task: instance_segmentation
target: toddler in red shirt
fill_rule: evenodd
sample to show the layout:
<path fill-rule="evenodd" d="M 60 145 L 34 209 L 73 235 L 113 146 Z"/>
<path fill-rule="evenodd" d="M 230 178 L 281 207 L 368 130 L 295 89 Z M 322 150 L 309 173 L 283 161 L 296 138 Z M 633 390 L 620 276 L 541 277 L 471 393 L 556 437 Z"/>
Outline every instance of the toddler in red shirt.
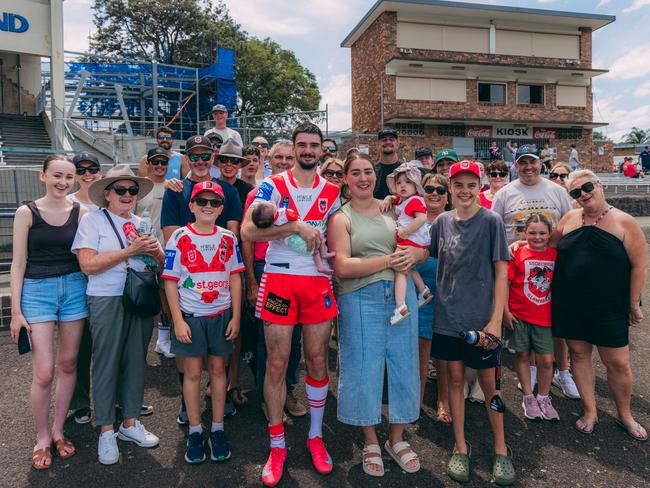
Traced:
<path fill-rule="evenodd" d="M 525 417 L 531 420 L 559 420 L 559 415 L 553 406 L 549 395 L 553 373 L 553 341 L 551 323 L 551 283 L 557 251 L 548 245 L 553 225 L 545 215 L 538 213 L 532 215 L 525 221 L 525 233 L 527 244 L 518 248 L 513 254 L 514 260 L 510 261 L 508 269 L 509 297 L 504 313 L 504 323 L 511 331 L 508 346 L 516 351 L 515 367 L 524 393 L 522 405 Z M 529 354 L 531 350 L 535 352 L 537 368 L 538 393 L 536 398 L 531 388 L 531 375 L 529 365 Z"/>

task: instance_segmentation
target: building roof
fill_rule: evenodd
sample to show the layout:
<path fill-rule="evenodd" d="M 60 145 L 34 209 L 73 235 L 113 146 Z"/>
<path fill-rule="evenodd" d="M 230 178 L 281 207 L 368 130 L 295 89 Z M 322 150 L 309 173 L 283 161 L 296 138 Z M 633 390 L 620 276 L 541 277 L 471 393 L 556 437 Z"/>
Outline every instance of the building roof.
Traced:
<path fill-rule="evenodd" d="M 378 0 L 341 43 L 341 47 L 350 47 L 372 24 L 378 16 L 387 11 L 392 12 L 439 16 L 484 18 L 488 20 L 512 22 L 516 22 L 521 25 L 529 23 L 542 24 L 547 24 L 572 28 L 587 27 L 595 31 L 615 21 L 616 16 L 516 7 L 438 0 Z"/>

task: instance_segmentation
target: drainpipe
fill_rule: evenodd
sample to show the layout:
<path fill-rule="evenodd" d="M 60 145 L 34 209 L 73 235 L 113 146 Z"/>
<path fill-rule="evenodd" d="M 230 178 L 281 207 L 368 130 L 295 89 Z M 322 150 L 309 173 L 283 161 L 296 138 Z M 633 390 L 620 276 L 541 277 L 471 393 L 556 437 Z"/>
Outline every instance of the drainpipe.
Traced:
<path fill-rule="evenodd" d="M 17 79 L 18 91 L 18 114 L 22 114 L 23 112 L 22 108 L 21 85 L 21 64 L 20 55 L 17 55 L 16 58 Z"/>

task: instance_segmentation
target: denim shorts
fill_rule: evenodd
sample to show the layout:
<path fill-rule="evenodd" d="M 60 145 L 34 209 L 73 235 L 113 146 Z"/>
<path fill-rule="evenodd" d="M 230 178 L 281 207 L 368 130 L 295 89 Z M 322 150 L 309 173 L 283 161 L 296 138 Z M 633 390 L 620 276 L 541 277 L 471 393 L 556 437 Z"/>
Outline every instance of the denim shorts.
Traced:
<path fill-rule="evenodd" d="M 86 290 L 87 279 L 80 271 L 60 276 L 38 279 L 24 278 L 21 299 L 21 312 L 29 324 L 48 322 L 66 322 L 78 320 L 88 317 Z"/>
<path fill-rule="evenodd" d="M 393 326 L 389 323 L 395 306 L 393 281 L 384 280 L 369 284 L 355 291 L 339 295 L 339 350 L 340 360 L 338 394 L 338 420 L 346 424 L 358 426 L 369 426 L 381 423 L 382 396 L 385 370 L 387 371 L 389 423 L 412 423 L 419 418 L 419 397 L 420 393 L 418 347 L 418 310 L 415 289 L 412 280 L 408 279 L 406 303 L 412 315 Z"/>

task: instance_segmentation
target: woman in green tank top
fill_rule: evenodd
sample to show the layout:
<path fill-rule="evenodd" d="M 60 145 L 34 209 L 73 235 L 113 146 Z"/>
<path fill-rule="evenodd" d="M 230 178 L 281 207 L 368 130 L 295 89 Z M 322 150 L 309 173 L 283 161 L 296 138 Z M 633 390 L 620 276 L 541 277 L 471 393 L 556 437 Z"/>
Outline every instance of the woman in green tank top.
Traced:
<path fill-rule="evenodd" d="M 413 473 L 421 469 L 418 457 L 403 439 L 404 427 L 419 418 L 418 320 L 417 312 L 393 327 L 388 323 L 394 307 L 393 270 L 403 270 L 426 258 L 427 251 L 413 247 L 396 249 L 396 224 L 394 216 L 380 212 L 380 201 L 372 197 L 377 179 L 372 161 L 364 153 L 347 157 L 344 167 L 344 178 L 351 200 L 328 221 L 328 242 L 331 250 L 337 252 L 332 264 L 339 282 L 339 339 L 340 371 L 338 397 L 338 418 L 341 422 L 362 427 L 364 436 L 363 469 L 370 476 L 383 476 L 384 469 L 375 426 L 381 423 L 381 412 L 384 371 L 387 372 L 389 399 L 389 438 L 384 447 L 404 471 Z M 417 301 L 413 283 L 409 281 L 407 303 L 411 310 L 417 310 Z"/>

